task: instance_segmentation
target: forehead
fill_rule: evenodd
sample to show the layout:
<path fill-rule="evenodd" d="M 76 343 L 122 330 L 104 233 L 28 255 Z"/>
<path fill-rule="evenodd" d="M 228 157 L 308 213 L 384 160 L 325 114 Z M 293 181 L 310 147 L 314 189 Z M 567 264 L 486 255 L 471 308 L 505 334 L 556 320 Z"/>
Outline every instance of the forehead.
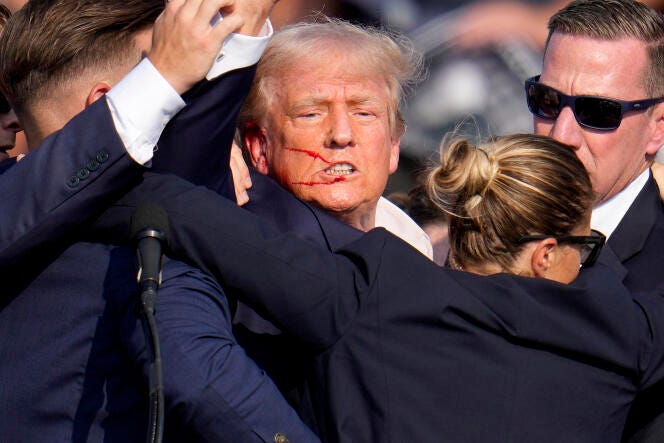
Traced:
<path fill-rule="evenodd" d="M 388 84 L 383 73 L 377 69 L 363 65 L 358 61 L 344 58 L 328 59 L 311 59 L 301 58 L 284 69 L 273 79 L 277 84 L 275 90 L 280 98 L 289 102 L 297 101 L 326 100 L 354 100 L 384 102 L 388 101 Z"/>
<path fill-rule="evenodd" d="M 555 32 L 552 37 L 545 53 L 541 81 L 566 93 L 579 95 L 583 94 L 607 96 L 629 100 L 645 98 L 644 78 L 649 62 L 646 44 L 634 38 L 624 38 L 616 40 L 601 40 L 584 36 L 576 36 Z"/>

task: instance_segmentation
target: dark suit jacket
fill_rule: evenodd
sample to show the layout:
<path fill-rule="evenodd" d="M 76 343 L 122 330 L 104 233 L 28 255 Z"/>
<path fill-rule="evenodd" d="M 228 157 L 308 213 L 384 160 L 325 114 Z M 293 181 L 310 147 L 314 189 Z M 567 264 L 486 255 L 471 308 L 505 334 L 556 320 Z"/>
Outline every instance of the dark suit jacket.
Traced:
<path fill-rule="evenodd" d="M 289 232 L 298 237 L 330 250 L 334 250 L 360 237 L 362 232 L 340 222 L 321 209 L 312 207 L 296 198 L 272 179 L 252 170 L 252 187 L 248 192 L 251 201 L 243 207 L 257 215 L 263 220 L 282 232 Z M 237 302 L 233 319 L 235 336 L 250 357 L 266 370 L 290 402 L 297 407 L 301 401 L 301 389 L 310 356 L 303 349 L 296 338 L 283 332 L 242 302 Z M 233 299 L 238 298 L 229 287 L 228 295 Z"/>
<path fill-rule="evenodd" d="M 65 246 L 72 243 L 65 238 L 87 224 L 129 189 L 139 183 L 145 168 L 135 163 L 127 154 L 117 134 L 105 98 L 96 102 L 74 118 L 61 130 L 48 137 L 21 162 L 1 171 L 0 184 L 4 197 L 0 201 L 0 270 L 9 274 L 14 270 L 30 264 L 35 254 L 48 253 L 56 244 Z M 226 196 L 235 198 L 229 166 L 231 142 L 239 109 L 248 92 L 255 70 L 253 66 L 227 73 L 211 82 L 201 82 L 183 97 L 188 104 L 167 126 L 158 143 L 158 152 L 153 160 L 151 168 L 153 172 L 176 173 L 194 183 L 206 186 Z M 197 149 L 199 139 L 208 143 Z"/>
<path fill-rule="evenodd" d="M 152 168 L 153 172 L 173 173 L 195 184 L 205 186 L 229 198 L 235 198 L 232 178 L 229 165 L 231 144 L 235 133 L 237 117 L 251 86 L 256 66 L 249 67 L 229 72 L 211 81 L 203 81 L 183 96 L 187 104 L 166 127 L 158 144 L 158 150 L 153 160 Z"/>
<path fill-rule="evenodd" d="M 439 268 L 401 241 L 380 228 L 332 254 L 308 242 L 280 233 L 242 209 L 201 188 L 163 182 L 164 177 L 145 177 L 157 195 L 162 195 L 172 221 L 172 252 L 187 257 L 212 272 L 225 288 L 233 288 L 258 311 L 307 344 L 314 356 L 308 386 L 315 423 L 324 441 L 373 442 L 403 441 L 618 442 L 632 401 L 637 392 L 664 379 L 664 302 L 658 297 L 634 298 L 603 263 L 585 271 L 572 285 L 506 275 L 483 277 Z"/>
<path fill-rule="evenodd" d="M 4 196 L 0 200 L 0 268 L 3 278 L 22 268 L 31 264 L 35 257 L 46 254 L 66 237 L 87 223 L 121 195 L 139 182 L 144 169 L 128 156 L 115 130 L 105 99 L 101 99 L 77 116 L 63 129 L 45 139 L 38 149 L 0 175 L 0 188 Z"/>
<path fill-rule="evenodd" d="M 0 243 L 0 268 L 4 274 L 0 314 L 5 328 L 0 349 L 5 356 L 21 351 L 22 361 L 1 366 L 3 383 L 12 389 L 0 390 L 2 404 L 13 410 L 0 425 L 0 441 L 104 440 L 134 441 L 145 436 L 147 392 L 138 371 L 145 360 L 142 336 L 124 339 L 133 330 L 133 310 L 127 306 L 135 278 L 133 260 L 116 262 L 94 252 L 99 245 L 80 246 L 81 227 L 127 188 L 128 178 L 136 183 L 144 170 L 128 158 L 113 126 L 105 101 L 100 100 L 52 137 L 43 146 L 0 177 L 0 184 L 5 190 L 22 189 L 23 194 L 4 200 L 8 210 L 2 212 L 4 229 Z M 168 433 L 176 442 L 200 438 L 210 441 L 271 441 L 278 431 L 295 441 L 318 441 L 290 409 L 269 379 L 246 356 L 232 338 L 226 301 L 218 287 L 204 289 L 211 279 L 198 275 L 186 279 L 178 274 L 170 294 L 167 282 L 160 292 L 157 319 L 161 327 L 165 359 L 165 392 L 171 414 Z M 233 137 L 235 114 L 249 84 L 237 71 L 204 86 L 229 114 L 217 121 L 219 137 Z M 172 134 L 163 136 L 159 147 L 172 155 L 189 155 L 190 146 L 177 145 L 178 138 Z M 21 381 L 28 373 L 45 381 L 36 389 L 27 389 Z M 110 147 L 102 159 L 85 157 L 105 141 Z M 170 126 L 199 117 L 187 107 Z M 228 148 L 223 162 L 213 166 L 221 170 L 220 175 L 228 174 Z M 37 304 L 38 323 L 27 315 L 30 304 Z M 48 315 L 54 307 L 69 312 L 71 316 Z M 33 345 L 39 342 L 48 349 L 42 358 Z M 202 182 L 220 192 L 224 182 Z M 103 330 L 96 325 L 99 316 L 106 318 Z M 208 96 L 195 102 L 211 107 Z M 27 413 L 32 404 L 40 414 Z M 118 349 L 126 341 L 131 342 L 126 349 Z M 129 312 L 128 321 L 119 321 Z M 39 174 L 40 167 L 49 174 Z M 89 392 L 85 387 L 91 379 Z"/>
<path fill-rule="evenodd" d="M 312 207 L 296 198 L 270 178 L 254 172 L 252 179 L 254 185 L 250 192 L 250 202 L 245 208 L 261 217 L 266 225 L 279 231 L 291 233 L 301 239 L 329 250 L 334 250 L 360 237 L 362 232 L 340 222 L 322 210 Z M 249 356 L 265 369 L 293 405 L 299 403 L 299 392 L 309 356 L 291 335 L 285 334 L 244 304 L 239 303 L 233 310 L 241 314 L 239 319 L 235 317 L 234 333 L 242 347 L 246 349 Z M 118 244 L 127 243 L 127 223 L 139 203 L 149 201 L 168 208 L 183 195 L 187 195 L 195 186 L 176 177 L 147 172 L 142 183 L 121 199 L 97 220 L 90 238 Z M 208 250 L 189 242 L 186 255 L 181 256 L 185 261 L 206 267 Z M 170 224 L 175 227 L 174 232 L 187 228 L 177 217 L 170 220 Z M 234 302 L 236 295 L 234 288 L 224 286 L 225 291 Z M 209 232 L 206 242 L 215 244 L 216 232 Z M 213 207 L 207 208 L 197 207 L 205 213 L 214 211 Z M 263 271 L 256 268 L 257 276 Z"/>
<path fill-rule="evenodd" d="M 132 442 L 145 441 L 148 419 L 147 377 L 150 361 L 137 311 L 134 249 L 78 242 L 38 272 L 25 267 L 23 274 L 37 274 L 25 287 L 2 292 L 13 300 L 0 310 L 0 350 L 4 358 L 0 368 L 1 389 L 0 442 L 103 441 Z M 165 264 L 156 312 L 162 348 L 166 405 L 166 441 L 271 442 L 275 434 L 282 433 L 294 441 L 319 441 L 302 423 L 266 375 L 244 353 L 231 334 L 230 309 L 221 289 L 211 277 L 179 262 L 170 261 Z"/>
<path fill-rule="evenodd" d="M 618 274 L 623 276 L 623 284 L 633 292 L 651 290 L 664 281 L 664 204 L 660 196 L 658 187 L 655 181 L 651 176 L 609 239 L 607 243 L 620 264 L 616 264 L 613 268 Z"/>
<path fill-rule="evenodd" d="M 664 282 L 664 208 L 657 184 L 651 176 L 609 239 L 603 255 L 627 288 L 634 292 L 651 290 Z M 628 419 L 623 440 L 635 443 L 658 443 L 664 440 L 664 384 L 660 384 L 640 394 L 634 404 Z M 658 417 L 657 424 L 651 423 Z"/>

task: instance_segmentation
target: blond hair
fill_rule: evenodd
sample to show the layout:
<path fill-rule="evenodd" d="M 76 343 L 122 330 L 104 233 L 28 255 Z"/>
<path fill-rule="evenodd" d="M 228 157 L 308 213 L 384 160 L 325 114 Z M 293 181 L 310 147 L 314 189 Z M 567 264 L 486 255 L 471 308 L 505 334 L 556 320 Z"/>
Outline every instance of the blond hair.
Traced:
<path fill-rule="evenodd" d="M 328 63 L 344 63 L 349 60 L 360 61 L 366 68 L 367 76 L 380 76 L 385 80 L 388 89 L 390 118 L 391 127 L 395 136 L 400 137 L 405 129 L 400 110 L 405 93 L 421 79 L 423 70 L 422 55 L 415 50 L 408 39 L 398 34 L 379 29 L 352 24 L 347 21 L 320 16 L 320 22 L 303 22 L 286 27 L 275 34 L 267 46 L 259 63 L 253 85 L 239 117 L 239 127 L 242 136 L 247 122 L 265 122 L 271 98 L 281 76 L 300 61 L 313 59 Z"/>
<path fill-rule="evenodd" d="M 476 146 L 463 139 L 452 140 L 442 151 L 440 165 L 431 171 L 427 180 L 427 190 L 433 203 L 451 216 L 449 229 L 450 247 L 450 262 L 462 267 L 482 267 L 488 264 L 496 264 L 505 272 L 513 272 L 512 266 L 523 246 L 518 242 L 521 237 L 532 234 L 542 234 L 555 236 L 569 235 L 589 213 L 595 199 L 588 173 L 571 148 L 547 137 L 528 134 L 518 134 L 494 138 Z"/>

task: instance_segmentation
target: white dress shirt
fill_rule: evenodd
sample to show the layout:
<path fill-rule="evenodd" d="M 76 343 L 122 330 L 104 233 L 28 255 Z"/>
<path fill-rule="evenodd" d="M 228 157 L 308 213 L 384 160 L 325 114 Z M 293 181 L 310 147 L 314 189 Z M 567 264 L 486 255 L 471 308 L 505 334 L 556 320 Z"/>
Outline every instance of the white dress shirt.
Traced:
<path fill-rule="evenodd" d="M 606 201 L 594 208 L 592 212 L 591 223 L 592 228 L 603 233 L 608 239 L 615 230 L 638 195 L 648 181 L 650 174 L 649 167 L 627 186 L 621 191 Z"/>
<path fill-rule="evenodd" d="M 146 57 L 106 94 L 111 114 L 116 130 L 128 153 L 137 163 L 148 165 L 152 158 L 154 149 L 166 125 L 186 104 L 181 97 L 161 75 L 148 59 Z M 257 63 L 273 33 L 273 29 L 268 19 L 258 37 L 236 34 L 231 34 L 224 44 L 220 53 L 206 77 L 211 80 L 225 73 Z"/>
<path fill-rule="evenodd" d="M 419 225 L 403 211 L 387 199 L 382 196 L 378 202 L 376 210 L 375 227 L 382 227 L 411 245 L 418 250 L 429 259 L 433 260 L 433 249 L 429 237 Z"/>

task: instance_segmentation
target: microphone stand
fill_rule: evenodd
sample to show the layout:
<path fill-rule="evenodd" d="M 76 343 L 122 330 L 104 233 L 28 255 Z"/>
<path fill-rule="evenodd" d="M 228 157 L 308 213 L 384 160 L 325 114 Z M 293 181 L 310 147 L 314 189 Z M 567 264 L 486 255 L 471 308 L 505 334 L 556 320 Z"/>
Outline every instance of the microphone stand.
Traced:
<path fill-rule="evenodd" d="M 168 218 L 163 208 L 155 204 L 145 203 L 137 208 L 132 216 L 131 223 L 131 236 L 136 243 L 139 265 L 138 280 L 140 291 L 140 315 L 147 348 L 151 359 L 148 373 L 149 395 L 150 402 L 149 413 L 149 425 L 147 435 L 147 443 L 161 443 L 163 439 L 165 415 L 165 405 L 163 387 L 163 379 L 162 358 L 158 330 L 155 315 L 158 288 L 161 282 L 162 246 L 167 243 L 168 233 Z"/>
<path fill-rule="evenodd" d="M 163 375 L 161 351 L 158 330 L 154 314 L 156 301 L 158 282 L 149 279 L 144 285 L 140 295 L 141 307 L 141 318 L 146 341 L 149 348 L 152 359 L 148 376 L 150 405 L 149 414 L 149 425 L 147 439 L 147 443 L 162 443 L 165 417 L 164 410 Z"/>

